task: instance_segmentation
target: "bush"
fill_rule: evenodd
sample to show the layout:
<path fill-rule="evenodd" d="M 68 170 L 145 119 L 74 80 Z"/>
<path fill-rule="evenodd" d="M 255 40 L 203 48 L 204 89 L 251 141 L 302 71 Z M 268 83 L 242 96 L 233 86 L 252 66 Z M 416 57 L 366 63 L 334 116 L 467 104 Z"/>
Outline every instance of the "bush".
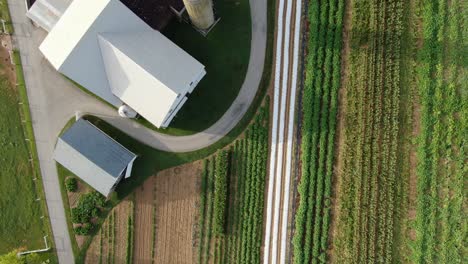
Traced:
<path fill-rule="evenodd" d="M 74 230 L 75 234 L 80 235 L 89 235 L 94 227 L 92 223 L 86 223 L 82 225 L 74 228 Z"/>
<path fill-rule="evenodd" d="M 81 195 L 78 202 L 76 207 L 71 210 L 72 223 L 85 223 L 89 222 L 91 218 L 97 217 L 99 213 L 98 207 L 104 207 L 106 204 L 105 197 L 95 191 Z"/>
<path fill-rule="evenodd" d="M 65 184 L 66 190 L 69 192 L 74 192 L 76 191 L 78 186 L 77 187 L 77 182 L 76 178 L 72 177 L 70 177 L 66 179 Z"/>
<path fill-rule="evenodd" d="M 89 222 L 92 216 L 92 213 L 90 213 L 85 210 L 81 207 L 77 206 L 77 207 L 71 209 L 71 217 L 72 223 L 84 223 Z"/>

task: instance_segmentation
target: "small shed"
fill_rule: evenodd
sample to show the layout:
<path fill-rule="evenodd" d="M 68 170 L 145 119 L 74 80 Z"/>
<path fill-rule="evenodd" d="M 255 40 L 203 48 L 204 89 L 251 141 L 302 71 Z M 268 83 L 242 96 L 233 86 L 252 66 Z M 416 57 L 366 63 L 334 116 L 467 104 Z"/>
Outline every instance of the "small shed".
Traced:
<path fill-rule="evenodd" d="M 57 142 L 53 157 L 55 160 L 102 194 L 107 197 L 115 188 L 121 179 L 130 177 L 133 163 L 137 156 L 88 121 L 79 118 L 64 134 L 60 136 Z"/>

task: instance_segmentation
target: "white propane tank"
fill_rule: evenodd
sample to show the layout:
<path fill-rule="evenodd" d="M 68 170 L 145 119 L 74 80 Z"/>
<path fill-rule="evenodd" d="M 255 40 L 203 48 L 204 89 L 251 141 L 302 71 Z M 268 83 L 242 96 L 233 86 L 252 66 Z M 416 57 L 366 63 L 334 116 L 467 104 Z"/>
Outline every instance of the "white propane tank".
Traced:
<path fill-rule="evenodd" d="M 123 104 L 125 105 L 120 106 L 118 110 L 118 112 L 121 117 L 130 118 L 136 118 L 138 114 L 136 111 L 127 105 Z"/>

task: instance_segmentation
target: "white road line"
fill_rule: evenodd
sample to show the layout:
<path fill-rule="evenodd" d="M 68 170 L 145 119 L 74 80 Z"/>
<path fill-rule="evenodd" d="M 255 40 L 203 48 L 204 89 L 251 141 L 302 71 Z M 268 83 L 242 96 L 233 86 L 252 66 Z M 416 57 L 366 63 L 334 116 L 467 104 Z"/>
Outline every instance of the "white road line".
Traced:
<path fill-rule="evenodd" d="M 288 222 L 287 222 L 289 210 L 290 183 L 291 179 L 292 148 L 294 126 L 295 108 L 296 94 L 298 70 L 299 48 L 299 43 L 301 24 L 301 16 L 302 0 L 296 0 L 296 11 L 294 39 L 293 62 L 291 92 L 290 96 L 288 132 L 286 162 L 285 191 L 283 201 L 283 213 L 282 220 L 283 218 L 281 233 L 280 264 L 284 264 L 286 260 L 287 230 Z"/>
<path fill-rule="evenodd" d="M 293 133 L 294 129 L 295 105 L 298 68 L 299 44 L 301 20 L 301 14 L 302 0 L 296 0 L 296 9 L 292 66 L 291 92 L 289 102 L 288 115 L 286 118 L 290 64 L 290 48 L 292 9 L 293 11 L 292 0 L 287 1 L 286 14 L 284 14 L 285 5 L 284 0 L 280 0 L 279 4 L 276 46 L 276 56 L 273 107 L 272 130 L 269 175 L 266 224 L 263 263 L 267 264 L 271 263 L 276 264 L 278 261 L 278 249 L 280 250 L 279 260 L 281 264 L 285 263 L 286 257 L 289 205 L 291 174 Z M 285 143 L 285 121 L 288 117 L 287 132 L 287 139 Z M 280 249 L 278 247 L 278 240 L 280 234 Z M 281 199 L 283 199 L 282 211 L 281 208 Z M 283 177 L 284 175 L 284 186 L 282 187 Z M 285 167 L 283 168 L 284 161 L 286 161 Z M 286 146 L 286 153 L 283 152 Z"/>
<path fill-rule="evenodd" d="M 292 12 L 292 0 L 288 0 L 287 3 L 284 40 L 283 53 L 283 65 L 281 97 L 279 124 L 279 133 L 277 155 L 277 163 L 275 179 L 276 180 L 275 189 L 275 197 L 274 208 L 272 249 L 274 250 L 274 256 L 271 260 L 271 264 L 276 264 L 278 259 L 276 254 L 276 250 L 278 247 L 278 232 L 280 220 L 280 210 L 282 187 L 281 189 L 283 166 L 284 130 L 286 109 L 289 75 L 289 54 L 290 32 L 290 28 Z"/>
<path fill-rule="evenodd" d="M 278 104 L 280 85 L 281 59 L 283 27 L 284 0 L 280 0 L 279 3 L 278 19 L 277 24 L 276 56 L 275 63 L 274 97 L 273 104 L 272 132 L 271 149 L 270 155 L 268 195 L 267 201 L 266 226 L 265 233 L 264 256 L 264 262 L 265 264 L 269 263 L 270 243 L 271 236 L 272 212 L 272 207 L 274 183 L 274 170 L 276 162 L 277 138 L 277 126 L 278 108 Z"/>

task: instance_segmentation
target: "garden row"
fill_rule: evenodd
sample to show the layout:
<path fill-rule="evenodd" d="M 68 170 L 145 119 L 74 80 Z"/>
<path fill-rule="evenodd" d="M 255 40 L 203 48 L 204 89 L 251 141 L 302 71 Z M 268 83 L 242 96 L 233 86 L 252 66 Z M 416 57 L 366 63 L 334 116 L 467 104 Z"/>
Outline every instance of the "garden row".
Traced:
<path fill-rule="evenodd" d="M 418 144 L 418 165 L 417 170 L 418 182 L 417 186 L 416 241 L 413 251 L 413 263 L 462 263 L 466 257 L 466 243 L 463 247 L 467 232 L 466 207 L 464 199 L 465 191 L 464 185 L 466 181 L 466 154 L 465 150 L 468 128 L 467 124 L 468 112 L 466 89 L 467 85 L 466 54 L 466 37 L 462 33 L 468 26 L 462 14 L 466 9 L 466 5 L 457 0 L 451 1 L 431 0 L 422 5 L 421 16 L 424 29 L 422 35 L 424 42 L 418 54 L 418 84 L 421 106 L 421 128 Z"/>
<path fill-rule="evenodd" d="M 200 210 L 199 263 L 260 263 L 260 250 L 262 238 L 262 231 L 264 198 L 264 189 L 268 149 L 268 103 L 261 108 L 253 123 L 247 130 L 244 138 L 236 141 L 228 151 L 224 150 L 218 153 L 216 157 L 206 161 L 202 179 L 202 190 Z"/>
<path fill-rule="evenodd" d="M 394 244 L 395 216 L 399 215 L 399 199 L 396 193 L 403 181 L 400 181 L 402 170 L 398 168 L 400 163 L 399 156 L 400 111 L 401 69 L 401 43 L 403 28 L 403 1 L 366 0 L 352 2 L 351 35 L 350 43 L 349 80 L 345 83 L 346 91 L 344 122 L 344 144 L 342 148 L 343 166 L 340 176 L 340 186 L 337 201 L 338 205 L 337 233 L 334 241 L 341 263 L 390 263 L 394 261 Z"/>
<path fill-rule="evenodd" d="M 85 260 L 78 263 L 96 263 L 103 264 L 126 263 L 133 263 L 134 239 L 134 202 L 133 198 L 124 200 L 116 206 L 110 211 L 100 227 L 99 231 L 92 238 L 90 244 L 86 251 Z"/>
<path fill-rule="evenodd" d="M 299 196 L 299 204 L 295 216 L 295 231 L 293 237 L 293 243 L 294 263 L 321 263 L 326 262 L 326 254 L 328 239 L 328 233 L 330 221 L 330 204 L 334 151 L 334 144 L 338 99 L 338 90 L 340 86 L 341 55 L 344 0 L 330 0 L 328 1 L 313 1 L 309 3 L 307 18 L 309 25 L 306 62 L 305 67 L 305 78 L 302 107 L 302 141 L 301 145 L 302 159 L 301 177 L 298 188 Z"/>

